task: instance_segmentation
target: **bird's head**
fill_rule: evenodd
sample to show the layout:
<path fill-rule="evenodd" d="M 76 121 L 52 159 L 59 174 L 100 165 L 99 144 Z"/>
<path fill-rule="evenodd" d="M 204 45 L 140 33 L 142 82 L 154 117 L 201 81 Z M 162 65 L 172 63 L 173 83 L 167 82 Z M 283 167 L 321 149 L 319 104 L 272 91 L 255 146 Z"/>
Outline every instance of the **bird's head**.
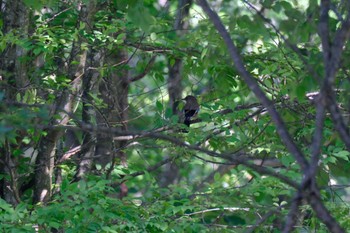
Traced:
<path fill-rule="evenodd" d="M 193 95 L 190 95 L 186 96 L 183 100 L 187 101 L 185 102 L 190 101 L 197 101 L 196 97 L 192 96 Z"/>

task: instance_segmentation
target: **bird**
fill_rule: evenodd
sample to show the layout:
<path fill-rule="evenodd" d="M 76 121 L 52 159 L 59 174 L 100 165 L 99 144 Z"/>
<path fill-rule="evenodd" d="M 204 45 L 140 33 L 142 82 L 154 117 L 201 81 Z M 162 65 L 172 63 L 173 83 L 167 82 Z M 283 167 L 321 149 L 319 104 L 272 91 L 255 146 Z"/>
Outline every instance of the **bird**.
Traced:
<path fill-rule="evenodd" d="M 183 108 L 184 120 L 184 124 L 188 126 L 188 127 L 190 126 L 191 118 L 195 117 L 198 113 L 200 109 L 200 107 L 196 98 L 197 97 L 191 96 L 193 95 L 188 95 L 183 99 L 181 99 L 186 101 L 186 102 Z"/>

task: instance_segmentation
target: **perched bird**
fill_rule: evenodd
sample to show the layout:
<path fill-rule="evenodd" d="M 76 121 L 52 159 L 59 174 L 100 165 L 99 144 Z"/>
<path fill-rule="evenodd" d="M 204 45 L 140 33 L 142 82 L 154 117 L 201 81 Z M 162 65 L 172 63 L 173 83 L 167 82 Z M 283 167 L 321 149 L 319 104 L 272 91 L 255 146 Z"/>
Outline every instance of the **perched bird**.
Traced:
<path fill-rule="evenodd" d="M 190 126 L 191 118 L 196 116 L 198 113 L 200 108 L 197 100 L 196 97 L 192 96 L 193 95 L 189 95 L 182 99 L 186 101 L 186 102 L 183 109 L 184 117 L 184 124 L 188 126 Z"/>

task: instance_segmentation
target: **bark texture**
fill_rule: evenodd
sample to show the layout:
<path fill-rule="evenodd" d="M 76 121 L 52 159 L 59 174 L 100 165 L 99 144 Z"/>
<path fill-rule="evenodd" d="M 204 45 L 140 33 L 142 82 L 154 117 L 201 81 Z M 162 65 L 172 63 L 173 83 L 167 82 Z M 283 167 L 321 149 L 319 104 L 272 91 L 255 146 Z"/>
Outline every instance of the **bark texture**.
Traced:
<path fill-rule="evenodd" d="M 71 86 L 70 90 L 63 90 L 58 94 L 55 106 L 53 112 L 53 118 L 50 123 L 50 125 L 67 125 L 70 119 L 70 115 L 75 111 L 75 107 L 81 96 L 82 78 L 86 66 L 87 50 L 82 49 L 82 45 L 84 41 L 84 37 L 80 37 L 73 45 L 71 52 L 70 62 L 75 60 L 79 61 L 77 65 L 72 65 L 72 62 L 65 70 L 65 67 L 61 67 L 68 75 L 71 80 Z M 47 129 L 47 135 L 41 139 L 38 148 L 38 154 L 36 162 L 34 194 L 33 201 L 35 203 L 42 202 L 44 203 L 50 200 L 52 192 L 52 178 L 57 142 L 62 135 L 64 131 L 55 129 Z M 81 22 L 91 25 L 95 10 L 96 10 L 96 1 L 89 1 L 88 5 L 81 5 L 79 13 L 79 18 L 77 26 Z"/>
<path fill-rule="evenodd" d="M 27 63 L 20 59 L 26 55 L 26 51 L 22 47 L 15 44 L 7 46 L 5 50 L 1 53 L 0 62 L 0 91 L 4 93 L 4 101 L 11 101 L 17 98 L 22 99 L 27 87 L 29 84 L 29 80 L 27 76 Z M 0 196 L 13 205 L 17 205 L 19 201 L 18 181 L 19 181 L 17 172 L 18 160 L 13 156 L 12 152 L 16 149 L 21 149 L 18 145 L 5 141 L 5 147 L 1 149 L 0 162 L 0 174 L 6 174 L 0 181 Z M 1 1 L 1 14 L 3 14 L 3 19 L 2 34 L 6 35 L 10 34 L 21 37 L 26 38 L 28 33 L 29 17 L 30 13 L 23 3 L 22 1 Z M 16 132 L 19 134 L 24 134 L 27 132 Z M 17 140 L 21 140 L 19 136 Z"/>

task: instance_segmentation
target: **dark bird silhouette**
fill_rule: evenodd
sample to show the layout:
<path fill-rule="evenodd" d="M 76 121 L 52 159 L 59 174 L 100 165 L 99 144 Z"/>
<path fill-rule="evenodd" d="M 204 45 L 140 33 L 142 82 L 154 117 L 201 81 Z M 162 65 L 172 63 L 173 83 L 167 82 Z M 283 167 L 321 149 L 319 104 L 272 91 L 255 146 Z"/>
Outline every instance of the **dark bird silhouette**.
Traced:
<path fill-rule="evenodd" d="M 182 99 L 186 101 L 186 102 L 183 109 L 184 117 L 184 124 L 188 126 L 188 127 L 190 126 L 191 118 L 195 117 L 198 114 L 200 107 L 196 98 L 197 97 L 191 96 L 193 95 L 189 95 Z"/>

